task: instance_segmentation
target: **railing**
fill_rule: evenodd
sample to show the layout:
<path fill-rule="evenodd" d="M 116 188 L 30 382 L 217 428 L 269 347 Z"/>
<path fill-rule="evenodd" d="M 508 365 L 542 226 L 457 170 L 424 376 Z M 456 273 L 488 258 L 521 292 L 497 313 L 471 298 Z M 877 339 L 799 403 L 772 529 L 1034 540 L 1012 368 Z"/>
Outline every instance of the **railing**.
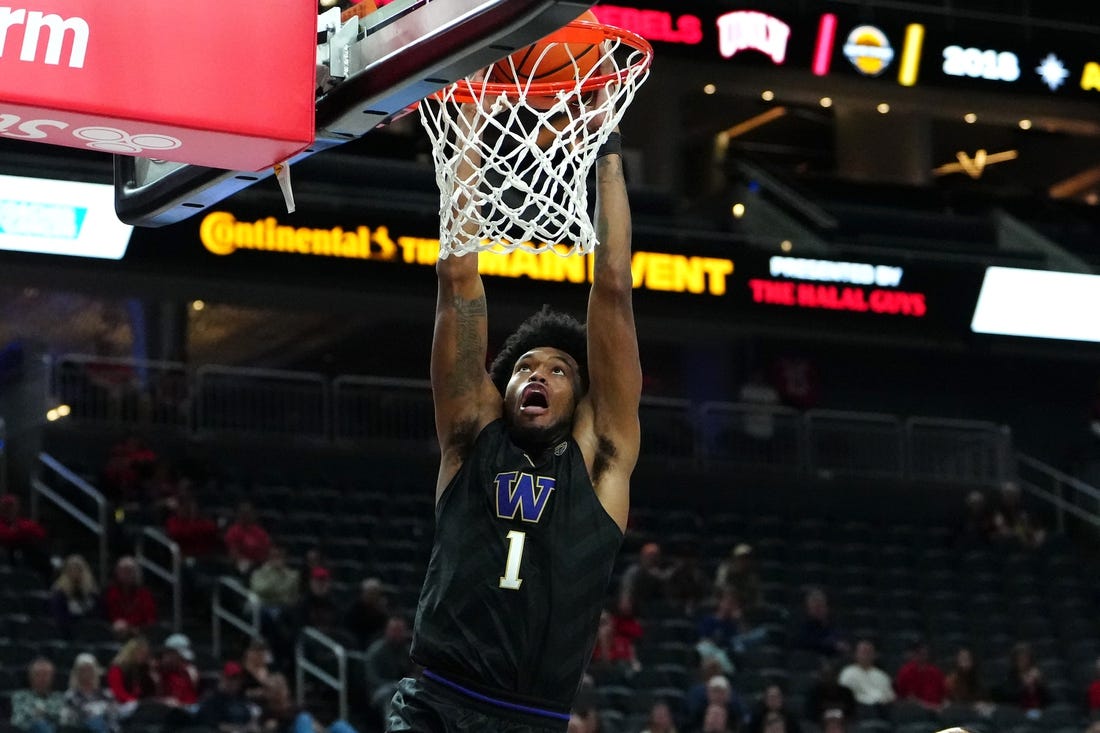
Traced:
<path fill-rule="evenodd" d="M 169 585 L 172 599 L 172 628 L 176 633 L 182 629 L 182 557 L 179 545 L 157 529 L 146 526 L 138 538 L 135 559 L 140 567 Z M 160 564 L 149 555 L 148 545 L 156 545 L 168 554 L 167 564 Z"/>
<path fill-rule="evenodd" d="M 191 423 L 191 380 L 187 366 L 174 362 L 75 355 L 67 355 L 54 360 L 51 378 L 51 389 L 57 403 L 69 405 L 72 418 L 91 422 L 136 424 L 186 429 Z"/>
<path fill-rule="evenodd" d="M 109 509 L 107 499 L 93 486 L 45 452 L 38 455 L 38 469 L 31 481 L 30 515 L 37 520 L 41 512 L 41 499 L 47 499 L 96 536 L 98 577 L 101 586 L 106 585 L 108 574 L 108 547 Z M 94 505 L 90 510 L 78 506 L 76 502 Z M 72 493 L 68 498 L 61 492 Z M 59 482 L 55 487 L 53 481 Z"/>
<path fill-rule="evenodd" d="M 305 678 L 307 674 L 337 692 L 339 716 L 341 720 L 348 720 L 348 653 L 343 645 L 313 627 L 304 627 L 299 635 L 296 643 L 295 672 L 296 677 L 295 684 L 298 706 L 305 706 Z M 335 675 L 309 658 L 306 651 L 308 647 L 320 647 L 330 654 L 336 665 Z"/>
<path fill-rule="evenodd" d="M 261 609 L 258 597 L 235 579 L 227 576 L 221 576 L 215 585 L 211 609 L 212 625 L 212 651 L 215 657 L 220 657 L 222 648 L 222 626 L 223 622 L 243 633 L 250 639 L 261 636 L 261 623 L 260 619 Z M 223 597 L 226 593 L 230 594 L 236 603 L 231 608 Z"/>
<path fill-rule="evenodd" d="M 1094 528 L 1100 529 L 1100 490 L 1037 459 L 1021 453 L 1016 453 L 1016 474 L 1018 483 L 1027 492 L 1044 500 L 1052 506 L 1055 514 L 1056 530 L 1060 533 L 1066 530 L 1067 515 L 1072 516 Z"/>
<path fill-rule="evenodd" d="M 697 464 L 722 463 L 753 470 L 795 475 L 900 478 L 932 482 L 995 485 L 1011 473 L 1011 434 L 1007 427 L 993 423 L 834 410 L 798 411 L 787 407 L 763 404 L 708 402 L 696 405 L 686 400 L 644 397 L 640 409 L 643 458 Z M 208 366 L 189 371 L 181 364 L 131 362 L 144 385 L 171 382 L 179 404 L 160 404 L 157 410 L 107 409 L 81 391 L 87 380 L 79 371 L 102 363 L 93 357 L 72 356 L 55 361 L 54 385 L 67 392 L 58 399 L 85 400 L 79 410 L 75 405 L 70 419 L 122 425 L 173 425 L 192 434 L 306 438 L 342 446 L 435 445 L 434 414 L 429 381 L 345 375 L 329 379 L 320 374 Z M 101 360 L 116 368 L 124 360 Z"/>

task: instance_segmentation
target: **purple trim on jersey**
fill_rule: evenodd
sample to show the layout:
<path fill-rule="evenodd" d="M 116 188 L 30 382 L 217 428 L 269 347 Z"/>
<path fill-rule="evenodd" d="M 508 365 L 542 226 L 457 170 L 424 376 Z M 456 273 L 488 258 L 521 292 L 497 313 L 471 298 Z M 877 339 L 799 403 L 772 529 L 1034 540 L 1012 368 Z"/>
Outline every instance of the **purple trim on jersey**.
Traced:
<path fill-rule="evenodd" d="M 570 719 L 570 715 L 518 704 L 496 699 L 476 692 L 444 678 L 424 668 L 421 673 L 426 677 L 474 699 L 496 706 L 520 712 L 567 721 Z"/>

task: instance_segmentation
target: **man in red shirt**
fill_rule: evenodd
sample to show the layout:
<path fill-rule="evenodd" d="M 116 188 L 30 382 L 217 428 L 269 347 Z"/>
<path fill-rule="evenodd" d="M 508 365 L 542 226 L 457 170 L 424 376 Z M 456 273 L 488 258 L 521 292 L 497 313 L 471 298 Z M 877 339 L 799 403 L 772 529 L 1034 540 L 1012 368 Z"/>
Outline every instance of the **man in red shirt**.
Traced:
<path fill-rule="evenodd" d="M 139 569 L 136 561 L 133 557 L 127 556 L 119 559 L 116 565 L 114 582 L 104 592 L 104 603 L 107 617 L 119 638 L 127 638 L 154 624 L 157 618 L 156 601 L 149 589 L 142 584 Z"/>
<path fill-rule="evenodd" d="M 48 576 L 52 572 L 46 547 L 46 531 L 40 524 L 32 519 L 21 516 L 19 497 L 13 494 L 0 495 L 0 547 L 11 562 L 24 564 Z"/>
<path fill-rule="evenodd" d="M 945 675 L 937 666 L 929 661 L 929 650 L 927 642 L 919 639 L 911 648 L 911 657 L 898 671 L 895 682 L 895 689 L 899 700 L 911 700 L 927 708 L 938 710 L 943 706 L 945 695 Z"/>
<path fill-rule="evenodd" d="M 200 515 L 196 499 L 189 493 L 184 493 L 179 496 L 175 512 L 166 519 L 165 530 L 168 537 L 178 544 L 181 553 L 186 557 L 206 557 L 222 549 L 216 520 Z"/>
<path fill-rule="evenodd" d="M 227 528 L 224 539 L 229 556 L 238 570 L 243 575 L 249 575 L 253 569 L 267 560 L 271 547 L 271 541 L 269 535 L 256 521 L 254 508 L 250 501 L 239 504 L 236 521 Z"/>

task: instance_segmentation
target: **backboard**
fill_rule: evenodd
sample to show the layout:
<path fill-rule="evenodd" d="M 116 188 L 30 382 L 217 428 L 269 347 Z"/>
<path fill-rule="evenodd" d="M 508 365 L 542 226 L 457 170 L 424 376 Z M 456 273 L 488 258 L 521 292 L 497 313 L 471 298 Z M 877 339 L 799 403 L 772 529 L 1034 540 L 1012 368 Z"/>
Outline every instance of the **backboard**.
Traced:
<path fill-rule="evenodd" d="M 315 101 L 315 140 L 308 148 L 289 160 L 290 164 L 361 137 L 418 103 L 421 99 L 564 26 L 593 5 L 593 0 L 395 0 L 362 19 L 359 32 L 346 39 L 340 37 L 347 28 L 318 36 L 318 91 Z M 180 221 L 274 174 L 274 169 L 244 172 L 124 155 L 114 155 L 115 211 L 123 223 L 154 228 Z"/>

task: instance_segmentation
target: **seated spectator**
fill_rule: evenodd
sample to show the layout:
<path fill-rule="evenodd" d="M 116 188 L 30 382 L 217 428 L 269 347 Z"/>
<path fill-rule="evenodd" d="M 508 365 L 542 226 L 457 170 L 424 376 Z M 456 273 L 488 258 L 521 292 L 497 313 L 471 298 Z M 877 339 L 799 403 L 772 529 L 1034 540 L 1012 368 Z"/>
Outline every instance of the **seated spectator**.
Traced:
<path fill-rule="evenodd" d="M 787 709 L 785 703 L 782 689 L 779 685 L 771 684 L 766 688 L 761 701 L 750 714 L 745 733 L 800 733 L 800 726 L 798 716 Z"/>
<path fill-rule="evenodd" d="M 727 722 L 735 727 L 739 727 L 747 718 L 747 711 L 741 699 L 733 689 L 729 680 L 725 675 L 717 674 L 689 688 L 685 701 L 685 727 L 690 731 L 697 731 L 703 728 L 708 709 L 716 705 L 725 709 L 727 713 Z"/>
<path fill-rule="evenodd" d="M 247 699 L 257 703 L 261 702 L 266 694 L 266 683 L 273 673 L 270 666 L 271 661 L 269 644 L 261 638 L 253 638 L 245 650 L 242 657 L 242 691 Z"/>
<path fill-rule="evenodd" d="M 199 672 L 194 663 L 194 654 L 189 637 L 179 632 L 169 636 L 164 642 L 156 668 L 157 697 L 168 705 L 188 707 L 198 702 Z"/>
<path fill-rule="evenodd" d="M 876 665 L 876 652 L 874 644 L 869 639 L 862 639 L 855 645 L 854 662 L 843 668 L 838 679 L 839 683 L 851 690 L 856 700 L 858 717 L 889 718 L 889 706 L 897 699 L 890 677 Z"/>
<path fill-rule="evenodd" d="M 124 717 L 135 708 L 140 701 L 154 699 L 157 693 L 157 688 L 154 678 L 149 642 L 142 636 L 136 636 L 125 642 L 108 666 L 107 683 L 115 700 L 121 705 L 126 706 L 123 710 Z"/>
<path fill-rule="evenodd" d="M 977 664 L 970 649 L 964 647 L 957 651 L 954 667 L 945 676 L 944 684 L 946 701 L 953 704 L 973 706 L 980 715 L 987 716 L 994 712 L 989 691 L 983 683 Z"/>
<path fill-rule="evenodd" d="M 698 624 L 698 632 L 701 640 L 708 640 L 721 649 L 738 655 L 744 653 L 746 649 L 766 641 L 766 628 L 748 629 L 735 591 L 729 587 L 719 591 L 715 608 L 701 617 Z"/>
<path fill-rule="evenodd" d="M 804 719 L 823 726 L 831 713 L 843 721 L 852 720 L 856 716 L 857 704 L 852 690 L 840 683 L 838 669 L 833 661 L 824 659 L 820 668 L 815 683 L 810 687 L 805 700 Z"/>
<path fill-rule="evenodd" d="M 845 636 L 833 623 L 826 594 L 821 588 L 812 588 L 807 591 L 805 598 L 805 610 L 801 625 L 796 630 L 793 641 L 796 647 L 831 657 L 848 653 L 850 646 Z"/>
<path fill-rule="evenodd" d="M 252 733 L 258 730 L 257 719 L 259 715 L 259 707 L 250 703 L 243 693 L 243 669 L 237 662 L 229 661 L 224 665 L 216 688 L 207 693 L 199 702 L 196 712 L 196 721 L 221 733 Z"/>
<path fill-rule="evenodd" d="M 339 606 L 333 596 L 332 589 L 332 580 L 330 571 L 323 567 L 315 567 L 310 572 L 310 577 L 307 590 L 297 606 L 296 618 L 299 628 L 308 626 L 322 630 L 335 628 L 339 626 L 341 617 Z"/>
<path fill-rule="evenodd" d="M 977 489 L 968 493 L 966 498 L 964 512 L 958 528 L 955 540 L 958 546 L 965 549 L 987 545 L 994 537 L 996 530 L 993 513 L 985 494 Z"/>
<path fill-rule="evenodd" d="M 251 502 L 245 501 L 238 505 L 235 521 L 227 527 L 224 536 L 224 543 L 230 559 L 239 573 L 246 578 L 258 566 L 267 560 L 271 546 L 271 540 L 266 530 L 257 523 L 254 507 Z"/>
<path fill-rule="evenodd" d="M 417 669 L 410 656 L 410 648 L 411 636 L 408 623 L 404 617 L 395 615 L 390 617 L 382 636 L 371 644 L 367 649 L 364 660 L 368 697 L 373 708 L 383 714 L 401 679 L 412 675 Z"/>
<path fill-rule="evenodd" d="M 11 564 L 25 566 L 40 573 L 45 579 L 52 573 L 47 545 L 47 534 L 43 526 L 36 521 L 21 514 L 21 506 L 19 498 L 13 494 L 4 494 L 0 499 L 0 560 L 5 560 Z"/>
<path fill-rule="evenodd" d="M 943 672 L 929 659 L 929 648 L 927 642 L 921 640 L 914 643 L 910 650 L 910 658 L 898 670 L 895 681 L 895 689 L 898 699 L 913 701 L 931 710 L 939 710 L 943 705 L 945 697 L 945 678 Z"/>
<path fill-rule="evenodd" d="M 362 648 L 366 648 L 371 642 L 381 634 L 390 615 L 389 600 L 382 582 L 379 578 L 367 578 L 362 581 L 356 599 L 349 605 L 344 614 L 344 627 L 353 634 Z"/>
<path fill-rule="evenodd" d="M 201 515 L 196 498 L 189 492 L 183 492 L 178 496 L 175 509 L 165 522 L 165 532 L 170 539 L 178 544 L 182 555 L 187 558 L 203 558 L 211 556 L 223 550 L 217 522 L 212 518 Z"/>
<path fill-rule="evenodd" d="M 1007 677 L 1002 684 L 994 688 L 994 701 L 1008 705 L 1014 705 L 1021 708 L 1033 717 L 1037 717 L 1049 702 L 1049 695 L 1040 670 L 1034 661 L 1030 645 L 1026 643 L 1018 643 L 1013 647 Z"/>
<path fill-rule="evenodd" d="M 729 712 L 727 707 L 717 703 L 707 705 L 701 725 L 697 732 L 701 733 L 736 733 L 739 726 L 737 722 L 731 719 Z"/>
<path fill-rule="evenodd" d="M 617 632 L 614 617 L 609 610 L 604 610 L 601 614 L 592 658 L 590 664 L 590 671 L 596 677 L 616 678 L 639 671 L 642 667 L 637 657 L 632 637 Z"/>
<path fill-rule="evenodd" d="M 65 694 L 65 703 L 61 716 L 61 725 L 86 733 L 117 733 L 120 729 L 120 712 L 118 704 L 109 689 L 104 689 L 101 682 L 102 671 L 94 655 L 87 653 L 81 653 L 75 659 L 70 676 L 69 688 Z"/>
<path fill-rule="evenodd" d="M 143 485 L 152 474 L 159 460 L 157 454 L 148 445 L 142 436 L 136 433 L 128 435 L 111 447 L 103 471 L 103 492 L 116 504 L 123 507 L 138 506 L 143 500 Z"/>
<path fill-rule="evenodd" d="M 646 728 L 641 733 L 677 733 L 677 730 L 671 710 L 667 702 L 663 701 L 657 701 L 651 706 Z"/>
<path fill-rule="evenodd" d="M 710 581 L 700 566 L 696 548 L 683 548 L 677 555 L 677 559 L 672 565 L 666 588 L 668 599 L 683 609 L 683 613 L 690 616 L 695 614 L 697 606 L 710 594 L 711 588 Z"/>
<path fill-rule="evenodd" d="M 288 565 L 285 550 L 280 546 L 272 546 L 268 559 L 253 572 L 249 582 L 249 588 L 255 594 L 260 606 L 261 633 L 277 647 L 283 656 L 289 653 L 288 647 L 292 642 L 297 621 L 293 616 L 294 609 L 299 600 L 299 572 Z"/>
<path fill-rule="evenodd" d="M 1021 490 L 1018 484 L 1013 481 L 1009 481 L 1002 484 L 999 494 L 999 501 L 993 516 L 996 537 L 1001 540 L 1018 544 L 1026 548 L 1032 549 L 1041 546 L 1046 538 L 1046 532 L 1024 507 Z"/>
<path fill-rule="evenodd" d="M 119 639 L 127 639 L 153 625 L 157 619 L 156 601 L 149 589 L 143 585 L 139 566 L 132 556 L 124 556 L 117 561 L 115 570 L 114 581 L 104 592 L 104 604 L 107 618 Z"/>
<path fill-rule="evenodd" d="M 674 568 L 664 566 L 660 545 L 651 541 L 641 548 L 638 559 L 625 570 L 620 580 L 620 595 L 625 599 L 633 613 L 643 617 L 650 611 L 654 601 L 665 601 L 668 597 L 668 582 Z"/>
<path fill-rule="evenodd" d="M 31 662 L 28 668 L 28 689 L 13 692 L 11 699 L 11 722 L 13 726 L 29 733 L 55 733 L 61 724 L 61 718 L 65 703 L 64 694 L 53 689 L 55 671 L 52 662 L 44 657 L 38 657 Z"/>
<path fill-rule="evenodd" d="M 67 557 L 52 588 L 50 603 L 51 614 L 63 633 L 71 635 L 73 626 L 76 621 L 87 618 L 103 618 L 102 605 L 97 583 L 91 569 L 82 556 L 74 554 Z"/>
<path fill-rule="evenodd" d="M 721 562 L 718 566 L 714 583 L 716 591 L 720 593 L 727 589 L 732 590 L 743 613 L 751 619 L 763 603 L 763 597 L 760 578 L 754 567 L 752 546 L 741 542 L 731 550 L 729 557 Z"/>
<path fill-rule="evenodd" d="M 848 719 L 840 709 L 831 709 L 826 711 L 822 723 L 822 733 L 846 733 L 848 729 Z M 955 733 L 966 733 L 961 729 L 950 729 Z"/>
<path fill-rule="evenodd" d="M 263 733 L 302 733 L 306 731 L 313 733 L 355 733 L 355 729 L 344 720 L 337 720 L 327 727 L 321 726 L 309 712 L 297 706 L 292 696 L 285 676 L 281 674 L 274 674 L 266 686 L 266 694 L 259 718 L 259 726 Z"/>
<path fill-rule="evenodd" d="M 1090 714 L 1094 714 L 1100 710 L 1100 658 L 1096 663 L 1096 667 L 1094 679 L 1089 684 L 1087 690 L 1087 709 Z"/>
<path fill-rule="evenodd" d="M 308 592 L 309 584 L 313 569 L 318 567 L 328 569 L 322 548 L 314 546 L 307 549 L 304 555 L 300 577 L 300 596 L 305 596 Z"/>

